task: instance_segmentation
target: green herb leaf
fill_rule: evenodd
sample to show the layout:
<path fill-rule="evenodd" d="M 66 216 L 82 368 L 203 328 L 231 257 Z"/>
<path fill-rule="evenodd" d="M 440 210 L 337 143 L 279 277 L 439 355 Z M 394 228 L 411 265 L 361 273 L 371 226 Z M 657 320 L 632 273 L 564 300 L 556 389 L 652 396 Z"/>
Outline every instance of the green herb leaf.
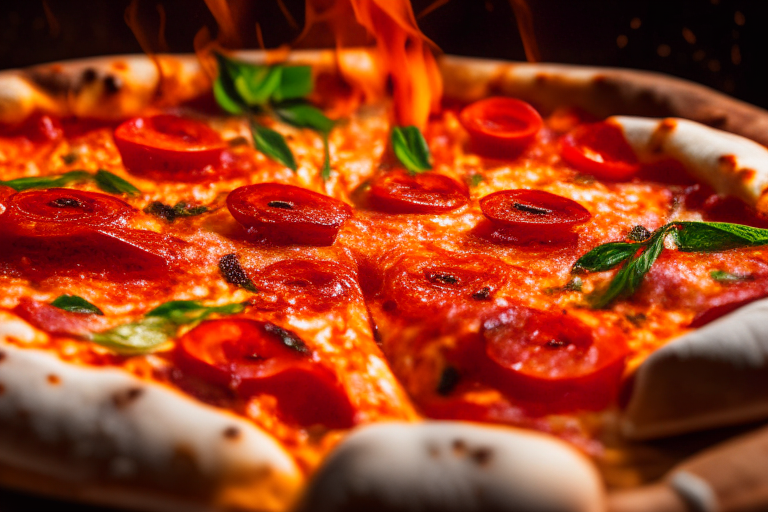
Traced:
<path fill-rule="evenodd" d="M 294 350 L 303 354 L 309 354 L 310 350 L 303 341 L 294 333 L 269 322 L 264 324 L 264 329 L 269 333 L 274 334 L 279 337 L 284 345 Z"/>
<path fill-rule="evenodd" d="M 312 75 L 312 71 L 310 66 L 283 66 L 282 70 L 280 83 L 274 92 L 272 99 L 276 102 L 281 102 L 286 100 L 303 98 L 312 92 L 314 85 Z"/>
<path fill-rule="evenodd" d="M 329 146 L 328 135 L 324 133 L 323 137 L 324 159 L 321 174 L 323 181 L 327 181 L 330 177 L 331 171 Z"/>
<path fill-rule="evenodd" d="M 96 306 L 79 296 L 67 295 L 61 295 L 54 300 L 51 304 L 53 306 L 66 311 L 85 314 L 94 314 L 103 316 L 103 312 Z"/>
<path fill-rule="evenodd" d="M 90 340 L 124 354 L 139 354 L 149 352 L 167 342 L 176 334 L 177 326 L 172 322 L 162 317 L 147 317 L 141 320 L 121 325 L 100 333 L 94 333 L 90 335 Z"/>
<path fill-rule="evenodd" d="M 406 127 L 394 127 L 391 134 L 391 141 L 394 152 L 397 157 L 410 173 L 415 174 L 432 169 L 430 151 L 425 139 L 417 127 L 413 126 Z"/>
<path fill-rule="evenodd" d="M 103 191 L 114 194 L 126 194 L 130 196 L 140 195 L 141 191 L 129 182 L 118 176 L 112 173 L 102 169 L 101 169 L 96 172 L 94 179 L 97 186 Z"/>
<path fill-rule="evenodd" d="M 30 189 L 43 189 L 57 187 L 63 187 L 72 183 L 89 181 L 92 177 L 90 173 L 82 170 L 71 171 L 61 175 L 51 176 L 31 177 L 21 178 L 5 181 L 0 181 L 0 185 L 4 185 L 12 188 L 17 191 L 22 191 Z"/>
<path fill-rule="evenodd" d="M 267 104 L 280 84 L 282 72 L 282 68 L 278 66 L 259 66 L 237 63 L 237 73 L 233 78 L 234 87 L 246 104 L 250 106 L 261 106 Z"/>
<path fill-rule="evenodd" d="M 622 242 L 614 242 L 601 245 L 593 249 L 578 259 L 574 265 L 572 271 L 574 272 L 583 271 L 596 272 L 608 270 L 618 265 L 636 253 L 642 246 L 642 244 Z"/>
<path fill-rule="evenodd" d="M 213 85 L 213 89 L 214 97 L 220 107 L 228 113 L 237 115 L 242 113 L 245 109 L 244 102 L 234 84 L 234 78 L 238 73 L 235 62 L 216 52 L 215 56 L 217 60 L 219 73 Z"/>
<path fill-rule="evenodd" d="M 764 245 L 768 244 L 768 230 L 737 224 L 714 222 L 677 222 L 673 223 L 676 230 L 674 234 L 675 243 L 681 251 L 714 252 L 737 248 Z"/>
<path fill-rule="evenodd" d="M 612 279 L 607 289 L 601 293 L 593 294 L 590 298 L 593 308 L 601 309 L 607 306 L 620 296 L 630 296 L 638 289 L 643 278 L 664 248 L 664 240 L 667 233 L 667 225 L 655 232 L 644 246 L 643 251 L 631 257 Z"/>
<path fill-rule="evenodd" d="M 485 181 L 485 177 L 481 174 L 475 174 L 471 175 L 468 180 L 469 184 L 470 187 L 473 188 L 477 187 L 481 182 Z"/>
<path fill-rule="evenodd" d="M 173 207 L 174 214 L 178 217 L 184 217 L 197 216 L 207 212 L 208 208 L 202 205 L 192 206 L 185 202 L 181 201 L 176 203 Z"/>
<path fill-rule="evenodd" d="M 710 276 L 714 281 L 725 284 L 729 284 L 733 283 L 754 280 L 753 276 L 746 274 L 736 274 L 732 273 L 722 270 L 715 270 L 710 272 Z"/>
<path fill-rule="evenodd" d="M 297 167 L 294 157 L 284 138 L 279 132 L 263 126 L 252 120 L 251 125 L 252 132 L 256 148 L 270 158 L 284 165 L 295 172 Z"/>
<path fill-rule="evenodd" d="M 214 313 L 225 315 L 237 314 L 245 310 L 245 305 L 241 303 L 234 303 L 221 306 L 205 306 L 197 301 L 171 301 L 160 305 L 146 314 L 146 317 L 160 317 L 179 325 L 201 321 Z"/>
<path fill-rule="evenodd" d="M 275 111 L 280 118 L 288 124 L 301 128 L 308 128 L 316 131 L 322 134 L 327 135 L 332 129 L 334 125 L 333 121 L 323 114 L 321 110 L 307 103 L 300 102 L 278 104 L 275 108 Z"/>
<path fill-rule="evenodd" d="M 233 284 L 253 293 L 258 293 L 257 289 L 242 267 L 236 254 L 232 253 L 222 257 L 219 262 L 219 270 L 227 282 Z"/>

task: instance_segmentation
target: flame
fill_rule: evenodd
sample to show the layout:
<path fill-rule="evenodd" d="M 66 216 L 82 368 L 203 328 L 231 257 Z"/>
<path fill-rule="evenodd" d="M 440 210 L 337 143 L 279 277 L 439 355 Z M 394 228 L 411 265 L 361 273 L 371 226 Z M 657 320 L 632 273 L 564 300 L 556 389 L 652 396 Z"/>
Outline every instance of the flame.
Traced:
<path fill-rule="evenodd" d="M 217 41 L 220 45 L 231 48 L 240 48 L 242 45 L 242 39 L 238 31 L 238 28 L 234 21 L 235 16 L 231 7 L 227 0 L 205 0 L 206 5 L 216 21 L 219 31 L 217 37 Z"/>
<path fill-rule="evenodd" d="M 413 125 L 424 129 L 430 113 L 438 109 L 442 93 L 442 81 L 436 61 L 431 49 L 432 44 L 419 30 L 413 10 L 408 0 L 307 0 L 305 29 L 299 39 L 306 39 L 315 25 L 324 24 L 329 28 L 337 48 L 339 67 L 344 76 L 364 91 L 366 97 L 381 96 L 390 86 L 394 102 L 395 119 L 400 126 Z M 343 52 L 342 47 L 359 37 L 359 25 L 377 40 L 374 62 L 363 62 L 357 56 L 353 65 L 367 64 L 361 69 L 352 69 L 350 60 Z"/>
<path fill-rule="evenodd" d="M 522 40 L 527 61 L 533 63 L 542 61 L 535 37 L 533 25 L 533 17 L 530 9 L 525 0 L 509 0 L 517 21 L 518 29 Z"/>

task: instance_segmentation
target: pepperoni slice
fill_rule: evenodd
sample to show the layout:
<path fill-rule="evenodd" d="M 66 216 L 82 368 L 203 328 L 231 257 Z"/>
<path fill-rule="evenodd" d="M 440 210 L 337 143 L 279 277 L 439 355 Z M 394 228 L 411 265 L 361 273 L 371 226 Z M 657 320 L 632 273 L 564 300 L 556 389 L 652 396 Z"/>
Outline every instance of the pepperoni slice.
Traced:
<path fill-rule="evenodd" d="M 265 309 L 278 309 L 283 310 L 287 308 L 323 311 L 344 303 L 355 286 L 354 281 L 347 270 L 342 266 L 329 261 L 293 260 L 283 260 L 266 267 L 255 275 L 252 280 L 260 293 L 254 298 L 256 306 Z"/>
<path fill-rule="evenodd" d="M 106 327 L 106 319 L 102 316 L 71 312 L 22 296 L 18 305 L 13 309 L 13 313 L 38 328 L 51 334 L 79 336 L 102 330 Z"/>
<path fill-rule="evenodd" d="M 132 119 L 118 126 L 114 133 L 115 142 L 127 170 L 134 174 L 162 180 L 193 182 L 215 177 L 217 172 L 227 164 L 226 144 L 218 133 L 202 122 L 171 115 L 159 115 L 151 117 L 140 117 Z"/>
<path fill-rule="evenodd" d="M 460 114 L 460 121 L 469 133 L 471 142 L 471 149 L 477 153 L 484 156 L 503 159 L 515 157 L 534 140 L 543 125 L 542 118 L 532 106 L 525 102 L 517 99 L 502 97 L 493 97 L 478 101 L 464 108 Z"/>
<path fill-rule="evenodd" d="M 353 214 L 350 206 L 334 198 L 295 186 L 275 183 L 261 183 L 235 189 L 227 198 L 227 206 L 233 217 L 253 234 L 272 244 L 281 245 L 292 244 L 322 246 L 332 245 L 342 225 Z"/>
<path fill-rule="evenodd" d="M 134 211 L 132 207 L 120 199 L 105 194 L 60 188 L 54 188 L 43 190 L 32 190 L 13 194 L 6 200 L 7 214 L 4 218 L 3 229 L 16 234 L 39 237 L 53 234 L 58 235 L 83 231 L 88 228 L 96 228 L 122 226 Z"/>
<path fill-rule="evenodd" d="M 499 260 L 488 256 L 430 253 L 405 255 L 386 271 L 384 279 L 384 308 L 393 314 L 411 317 L 428 317 L 446 306 L 481 305 L 492 299 L 513 274 L 514 270 Z"/>
<path fill-rule="evenodd" d="M 345 392 L 332 372 L 312 359 L 310 351 L 295 333 L 281 328 L 272 323 L 242 318 L 230 318 L 218 320 L 205 321 L 179 339 L 176 352 L 179 365 L 182 371 L 220 385 L 229 387 L 245 397 L 261 394 L 268 394 L 276 397 L 280 414 L 303 426 L 320 424 L 330 428 L 350 428 L 354 423 L 354 411 Z"/>
<path fill-rule="evenodd" d="M 578 203 L 570 199 L 540 190 L 515 189 L 496 192 L 480 199 L 481 210 L 496 230 L 492 236 L 503 242 L 523 245 L 536 242 L 550 243 L 567 240 L 575 236 L 571 231 L 574 226 L 584 223 L 592 217 L 589 211 Z"/>
<path fill-rule="evenodd" d="M 23 137 L 34 142 L 46 142 L 59 140 L 64 134 L 61 123 L 59 119 L 43 113 L 38 112 L 31 115 L 18 125 L 10 126 L 0 126 L 0 136 L 9 137 Z"/>
<path fill-rule="evenodd" d="M 461 207 L 468 203 L 468 193 L 465 187 L 450 177 L 434 173 L 423 173 L 415 175 L 410 175 L 404 171 L 400 170 L 380 175 L 370 185 L 369 198 L 371 206 L 376 210 L 387 213 L 441 214 Z"/>
<path fill-rule="evenodd" d="M 486 358 L 477 377 L 512 398 L 528 402 L 534 408 L 541 407 L 547 412 L 560 412 L 580 410 L 598 410 L 607 406 L 616 398 L 628 348 L 625 340 L 619 333 L 606 326 L 591 328 L 582 322 L 568 315 L 544 311 L 518 305 L 514 305 L 491 314 L 483 323 L 480 334 Z"/>
<path fill-rule="evenodd" d="M 561 141 L 561 155 L 564 160 L 581 171 L 595 176 L 600 179 L 618 181 L 625 180 L 631 177 L 640 170 L 638 159 L 626 140 L 620 128 L 609 123 L 602 122 L 579 126 L 564 136 Z"/>

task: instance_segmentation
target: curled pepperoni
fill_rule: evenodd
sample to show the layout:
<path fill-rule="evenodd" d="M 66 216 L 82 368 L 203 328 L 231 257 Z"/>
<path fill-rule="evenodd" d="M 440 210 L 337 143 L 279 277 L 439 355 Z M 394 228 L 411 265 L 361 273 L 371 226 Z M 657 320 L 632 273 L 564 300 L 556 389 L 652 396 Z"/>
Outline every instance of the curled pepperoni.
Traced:
<path fill-rule="evenodd" d="M 573 237 L 572 228 L 589 220 L 591 216 L 588 210 L 573 200 L 547 192 L 539 190 L 516 189 L 497 192 L 481 198 L 480 205 L 483 213 L 496 230 L 494 236 L 505 242 L 522 245 L 538 242 L 550 243 L 565 240 Z"/>
<path fill-rule="evenodd" d="M 533 408 L 548 413 L 581 410 L 600 410 L 616 399 L 628 349 L 625 339 L 618 332 L 607 326 L 593 328 L 566 314 L 554 313 L 518 305 L 513 305 L 490 314 L 483 322 L 480 334 L 482 359 L 477 368 L 476 378 L 494 387 L 511 398 L 526 402 Z"/>
<path fill-rule="evenodd" d="M 227 206 L 233 217 L 251 233 L 273 244 L 280 245 L 292 244 L 322 246 L 332 245 L 342 225 L 353 214 L 350 206 L 333 198 L 295 186 L 275 183 L 262 183 L 234 189 L 227 198 Z"/>
<path fill-rule="evenodd" d="M 602 122 L 579 126 L 564 136 L 561 142 L 561 157 L 579 170 L 601 179 L 619 181 L 628 179 L 640 170 L 639 162 L 634 152 L 624 137 L 622 130 L 618 127 L 608 123 Z"/>
<path fill-rule="evenodd" d="M 387 213 L 440 214 L 459 208 L 468 202 L 468 194 L 466 187 L 449 177 L 434 173 L 424 173 L 413 175 L 399 170 L 380 175 L 370 185 L 369 198 L 371 206 L 376 210 Z"/>
<path fill-rule="evenodd" d="M 267 309 L 283 309 L 288 308 L 320 311 L 329 309 L 337 305 L 344 304 L 355 286 L 353 279 L 345 268 L 338 264 L 328 261 L 296 260 L 284 260 L 269 265 L 254 275 L 252 280 L 260 293 L 254 298 L 256 306 Z"/>
<path fill-rule="evenodd" d="M 281 415 L 303 426 L 320 424 L 330 428 L 350 428 L 354 422 L 354 411 L 345 392 L 334 374 L 311 357 L 311 352 L 297 335 L 272 323 L 242 318 L 231 318 L 204 322 L 181 337 L 177 343 L 176 358 L 182 371 L 222 386 L 228 387 L 246 398 L 257 394 L 268 394 L 276 397 L 278 409 Z"/>
<path fill-rule="evenodd" d="M 464 108 L 460 115 L 460 121 L 470 135 L 471 149 L 481 155 L 496 158 L 512 158 L 516 156 L 533 141 L 543 125 L 542 118 L 534 108 L 526 102 L 512 98 L 500 97 L 494 97 L 478 101 Z"/>
<path fill-rule="evenodd" d="M 447 306 L 479 305 L 492 299 L 511 277 L 516 274 L 515 270 L 499 260 L 487 256 L 438 253 L 418 253 L 404 256 L 386 271 L 384 278 L 383 303 L 384 309 L 396 315 L 404 315 L 410 317 L 425 317 Z"/>
<path fill-rule="evenodd" d="M 218 172 L 227 164 L 226 144 L 218 133 L 203 122 L 171 115 L 159 115 L 151 117 L 140 117 L 129 120 L 117 127 L 114 134 L 115 142 L 127 170 L 134 174 L 161 180 L 192 182 L 216 177 Z"/>
<path fill-rule="evenodd" d="M 32 190 L 13 194 L 6 201 L 7 213 L 4 217 L 3 229 L 19 235 L 33 236 L 62 235 L 81 231 L 92 228 L 123 226 L 133 212 L 133 208 L 120 199 L 104 194 L 61 188 L 54 188 L 43 190 Z"/>
<path fill-rule="evenodd" d="M 38 112 L 31 115 L 19 124 L 11 126 L 0 126 L 0 136 L 11 137 L 23 137 L 34 142 L 44 142 L 55 141 L 61 138 L 64 134 L 60 120 L 58 118 Z"/>

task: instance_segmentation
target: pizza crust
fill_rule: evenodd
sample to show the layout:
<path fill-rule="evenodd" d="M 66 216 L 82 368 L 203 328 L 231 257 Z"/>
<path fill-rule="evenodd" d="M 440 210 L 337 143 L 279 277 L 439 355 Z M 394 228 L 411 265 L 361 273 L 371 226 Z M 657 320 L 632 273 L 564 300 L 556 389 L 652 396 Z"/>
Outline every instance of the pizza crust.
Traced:
<path fill-rule="evenodd" d="M 148 510 L 173 510 L 179 504 L 198 506 L 203 503 L 226 510 L 284 510 L 293 499 L 304 478 L 292 457 L 270 436 L 250 422 L 193 400 L 159 384 L 142 380 L 118 369 L 84 367 L 65 362 L 45 351 L 16 347 L 10 340 L 28 343 L 43 335 L 11 314 L 1 313 L 0 321 L 0 467 L 42 477 L 60 488 L 70 487 L 72 497 L 118 506 L 135 505 Z M 29 482 L 32 489 L 37 489 L 36 482 Z M 10 472 L 0 470 L 0 478 Z"/>
<path fill-rule="evenodd" d="M 372 425 L 359 429 L 347 438 L 324 463 L 308 487 L 296 512 L 349 512 L 363 510 L 381 512 L 443 512 L 500 511 L 533 512 L 595 512 L 604 510 L 604 488 L 593 464 L 583 455 L 567 444 L 552 437 L 519 429 L 490 427 L 458 422 L 441 421 L 416 424 L 389 423 Z"/>

